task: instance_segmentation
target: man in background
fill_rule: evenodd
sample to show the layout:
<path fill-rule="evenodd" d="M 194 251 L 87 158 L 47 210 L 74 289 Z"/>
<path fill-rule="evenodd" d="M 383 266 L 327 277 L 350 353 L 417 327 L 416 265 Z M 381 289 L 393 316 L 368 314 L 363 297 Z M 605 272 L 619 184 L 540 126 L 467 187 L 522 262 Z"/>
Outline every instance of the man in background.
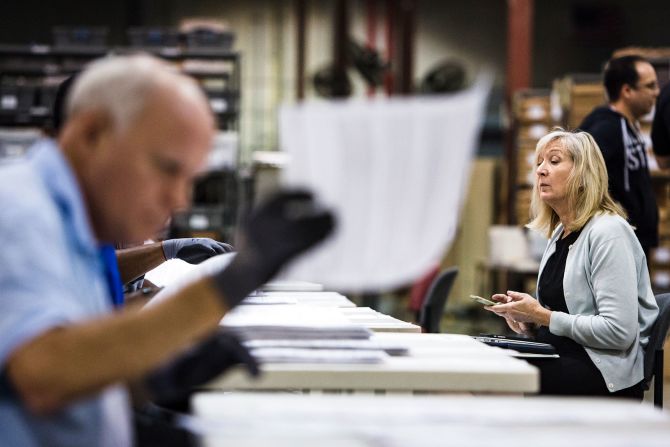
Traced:
<path fill-rule="evenodd" d="M 606 64 L 603 79 L 608 99 L 608 105 L 596 108 L 586 117 L 579 127 L 593 136 L 603 154 L 606 163 L 609 179 L 609 189 L 613 198 L 623 206 L 648 259 L 650 249 L 658 245 L 658 211 L 649 171 L 644 141 L 640 133 L 638 119 L 652 111 L 659 92 L 656 74 L 652 65 L 640 56 L 630 55 L 612 59 Z"/>
<path fill-rule="evenodd" d="M 661 169 L 666 169 L 670 168 L 670 82 L 663 87 L 657 100 L 651 134 L 653 151 L 658 164 Z"/>

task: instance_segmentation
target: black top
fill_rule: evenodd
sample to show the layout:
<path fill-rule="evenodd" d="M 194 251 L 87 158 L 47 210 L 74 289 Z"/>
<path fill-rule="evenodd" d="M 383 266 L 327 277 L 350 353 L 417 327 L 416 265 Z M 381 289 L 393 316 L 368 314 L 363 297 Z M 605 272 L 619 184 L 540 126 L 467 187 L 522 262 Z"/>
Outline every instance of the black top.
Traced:
<path fill-rule="evenodd" d="M 547 261 L 539 279 L 539 291 L 541 294 L 540 300 L 544 307 L 554 311 L 569 313 L 564 296 L 563 281 L 566 261 L 570 247 L 577 239 L 582 230 L 571 233 L 567 236 L 556 241 L 556 250 Z"/>
<path fill-rule="evenodd" d="M 641 244 L 645 250 L 658 245 L 658 210 L 649 172 L 644 142 L 638 131 L 622 115 L 607 106 L 595 108 L 584 120 L 579 127 L 592 135 L 601 150 L 606 163 L 609 180 L 609 190 L 613 198 L 621 204 L 628 214 L 630 224 L 636 228 L 635 232 Z"/>
<path fill-rule="evenodd" d="M 582 230 L 570 233 L 567 237 L 556 240 L 556 250 L 547 261 L 538 282 L 538 298 L 543 306 L 550 310 L 569 313 L 565 300 L 564 294 L 563 283 L 566 261 L 571 246 L 577 239 Z M 549 328 L 545 326 L 541 326 L 538 330 L 536 338 L 537 342 L 551 343 L 561 355 L 570 352 L 578 355 L 588 357 L 583 347 L 573 340 L 567 337 L 559 336 L 550 333 Z"/>
<path fill-rule="evenodd" d="M 652 127 L 651 135 L 653 146 L 653 150 L 657 155 L 666 156 L 670 156 L 670 82 L 662 89 L 657 101 Z"/>

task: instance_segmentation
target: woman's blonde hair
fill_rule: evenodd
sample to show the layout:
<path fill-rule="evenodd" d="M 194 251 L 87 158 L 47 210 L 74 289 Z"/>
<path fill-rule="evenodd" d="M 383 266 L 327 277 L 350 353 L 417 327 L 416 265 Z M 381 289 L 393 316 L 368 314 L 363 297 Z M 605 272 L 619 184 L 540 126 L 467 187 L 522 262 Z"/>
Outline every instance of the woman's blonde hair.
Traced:
<path fill-rule="evenodd" d="M 571 132 L 556 128 L 538 141 L 535 152 L 536 161 L 548 145 L 555 143 L 562 145 L 573 160 L 574 166 L 568 177 L 566 187 L 567 200 L 574 213 L 574 220 L 567 226 L 569 231 L 578 231 L 596 214 L 603 213 L 619 215 L 626 219 L 626 213 L 620 205 L 612 199 L 608 191 L 608 176 L 606 166 L 600 149 L 591 135 L 586 132 Z M 541 232 L 550 237 L 560 222 L 559 217 L 551 207 L 540 199 L 537 180 L 533 187 L 531 202 L 531 220 L 527 227 Z"/>

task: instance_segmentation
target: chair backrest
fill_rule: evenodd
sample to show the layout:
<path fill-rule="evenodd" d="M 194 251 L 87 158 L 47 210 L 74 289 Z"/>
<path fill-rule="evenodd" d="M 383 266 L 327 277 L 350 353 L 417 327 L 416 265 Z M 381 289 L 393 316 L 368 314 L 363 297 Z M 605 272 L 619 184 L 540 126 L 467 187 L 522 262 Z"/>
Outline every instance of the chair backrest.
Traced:
<path fill-rule="evenodd" d="M 656 369 L 655 366 L 656 352 L 662 350 L 670 325 L 670 293 L 656 295 L 656 299 L 659 309 L 659 314 L 654 324 L 650 335 L 648 344 L 645 350 L 644 369 L 644 379 L 648 386 Z"/>
<path fill-rule="evenodd" d="M 435 265 L 430 271 L 425 274 L 413 284 L 410 290 L 410 295 L 407 309 L 413 314 L 415 323 L 419 321 L 421 310 L 426 299 L 429 287 L 431 286 L 441 270 L 439 265 Z"/>
<path fill-rule="evenodd" d="M 440 333 L 440 321 L 445 308 L 448 295 L 452 287 L 458 273 L 458 267 L 451 267 L 439 273 L 432 283 L 428 290 L 426 297 L 423 303 L 419 320 L 419 324 L 426 333 Z"/>

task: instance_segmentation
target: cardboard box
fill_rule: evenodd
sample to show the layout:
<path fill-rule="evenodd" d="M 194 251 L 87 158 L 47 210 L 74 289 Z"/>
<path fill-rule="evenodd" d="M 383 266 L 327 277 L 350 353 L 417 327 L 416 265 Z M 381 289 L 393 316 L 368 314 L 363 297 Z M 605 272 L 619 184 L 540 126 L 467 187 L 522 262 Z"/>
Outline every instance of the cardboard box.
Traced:
<path fill-rule="evenodd" d="M 521 148 L 517 153 L 517 184 L 522 185 L 533 185 L 535 181 L 536 161 L 535 151 L 525 148 Z"/>
<path fill-rule="evenodd" d="M 543 122 L 538 123 L 520 124 L 517 128 L 517 141 L 531 141 L 534 148 L 537 141 L 542 137 L 548 133 L 552 128 L 551 124 Z"/>
<path fill-rule="evenodd" d="M 519 188 L 516 193 L 516 201 L 515 205 L 516 219 L 517 223 L 521 225 L 525 225 L 530 219 L 530 205 L 532 192 L 532 188 Z"/>
<path fill-rule="evenodd" d="M 524 89 L 514 93 L 512 104 L 513 114 L 514 118 L 517 122 L 525 124 L 542 123 L 549 125 L 553 122 L 551 115 L 551 110 L 550 91 L 547 89 Z"/>

